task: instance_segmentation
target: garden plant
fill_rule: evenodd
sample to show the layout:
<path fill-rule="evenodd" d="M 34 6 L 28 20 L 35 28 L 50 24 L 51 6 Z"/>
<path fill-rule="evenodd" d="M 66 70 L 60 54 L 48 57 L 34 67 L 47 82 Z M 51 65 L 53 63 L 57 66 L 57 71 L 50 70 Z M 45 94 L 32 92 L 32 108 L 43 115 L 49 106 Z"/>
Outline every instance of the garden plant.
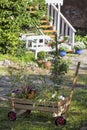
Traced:
<path fill-rule="evenodd" d="M 33 1 L 25 0 L 0 0 L 0 130 L 80 130 L 82 126 L 87 126 L 87 73 L 87 69 L 83 65 L 87 65 L 86 63 L 81 63 L 81 70 L 78 76 L 78 81 L 76 85 L 76 87 L 74 91 L 74 95 L 72 101 L 69 111 L 67 113 L 67 121 L 66 125 L 62 126 L 56 126 L 54 122 L 54 117 L 53 119 L 52 114 L 47 112 L 31 111 L 31 114 L 27 114 L 27 116 L 25 113 L 17 117 L 16 121 L 9 121 L 8 118 L 8 114 L 9 110 L 11 110 L 10 102 L 6 99 L 5 101 L 3 97 L 4 96 L 10 97 L 12 93 L 12 97 L 13 96 L 23 97 L 24 99 L 28 98 L 28 92 L 30 92 L 32 88 L 33 89 L 35 90 L 35 97 L 31 100 L 39 102 L 38 103 L 38 104 L 42 101 L 55 101 L 60 100 L 61 95 L 62 96 L 67 96 L 69 94 L 73 79 L 75 64 L 72 68 L 71 66 L 73 65 L 72 61 L 70 62 L 73 58 L 72 59 L 73 55 L 76 60 L 79 58 L 76 54 L 69 54 L 67 55 L 69 59 L 70 60 L 64 59 L 65 58 L 59 56 L 59 51 L 57 47 L 57 44 L 64 41 L 64 38 L 61 36 L 60 40 L 55 43 L 55 41 L 53 47 L 56 47 L 56 53 L 52 53 L 53 57 L 52 65 L 51 70 L 46 69 L 38 67 L 34 58 L 34 53 L 30 51 L 26 51 L 25 46 L 25 42 L 21 41 L 19 37 L 23 33 L 27 33 L 32 30 L 36 33 L 35 27 L 35 23 L 36 21 L 39 25 L 40 24 L 40 20 L 42 16 L 46 13 L 46 6 L 44 6 L 44 1 L 38 0 L 31 0 Z M 76 35 L 75 38 L 75 42 L 79 41 L 84 43 L 87 49 L 87 34 L 83 35 L 85 36 L 80 35 Z M 39 7 L 40 11 L 37 8 L 37 15 L 32 15 L 30 12 L 30 5 L 34 6 L 35 8 Z M 15 90 L 17 93 L 18 91 L 18 95 L 14 95 Z M 8 60 L 11 65 L 7 64 Z M 22 92 L 21 94 L 22 90 L 24 90 L 23 93 Z M 82 57 L 81 61 L 84 58 Z M 4 94 L 2 93 L 4 90 Z M 38 5 L 37 7 L 35 6 Z M 57 40 L 59 39 L 54 39 Z M 8 94 L 7 92 L 8 89 Z"/>

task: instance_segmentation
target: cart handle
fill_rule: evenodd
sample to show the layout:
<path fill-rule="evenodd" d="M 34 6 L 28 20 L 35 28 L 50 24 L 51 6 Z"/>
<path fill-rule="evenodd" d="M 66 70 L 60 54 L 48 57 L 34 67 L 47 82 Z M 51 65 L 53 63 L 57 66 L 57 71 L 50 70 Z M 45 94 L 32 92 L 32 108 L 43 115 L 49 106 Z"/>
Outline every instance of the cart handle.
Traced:
<path fill-rule="evenodd" d="M 80 62 L 78 62 L 75 74 L 73 81 L 72 89 L 74 89 L 75 86 L 77 81 L 78 71 L 80 66 Z"/>
<path fill-rule="evenodd" d="M 65 112 L 65 116 L 67 116 L 67 112 L 69 108 L 72 98 L 74 91 L 75 86 L 76 84 L 78 72 L 80 66 L 80 62 L 78 62 L 75 74 L 74 76 L 72 88 L 70 94 L 68 101 L 69 105 L 67 107 Z"/>
<path fill-rule="evenodd" d="M 71 101 L 73 94 L 75 86 L 77 81 L 78 71 L 80 66 L 80 62 L 78 62 L 75 74 L 74 76 L 72 88 L 70 94 L 70 101 Z"/>

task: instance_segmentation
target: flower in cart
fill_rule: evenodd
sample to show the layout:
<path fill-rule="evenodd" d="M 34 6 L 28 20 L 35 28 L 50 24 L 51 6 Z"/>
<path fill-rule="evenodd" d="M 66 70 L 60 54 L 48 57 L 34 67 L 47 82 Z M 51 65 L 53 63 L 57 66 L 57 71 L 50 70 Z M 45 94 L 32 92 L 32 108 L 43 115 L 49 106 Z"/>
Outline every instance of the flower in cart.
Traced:
<path fill-rule="evenodd" d="M 13 90 L 11 94 L 12 97 L 21 98 L 33 98 L 34 97 L 36 92 L 35 89 L 29 86 L 26 86 L 22 87 L 23 88 Z"/>
<path fill-rule="evenodd" d="M 65 100 L 65 98 L 62 94 L 60 97 L 59 95 L 59 99 L 64 100 Z"/>
<path fill-rule="evenodd" d="M 16 89 L 12 91 L 11 96 L 14 97 L 18 94 L 19 94 L 20 90 L 18 89 Z"/>
<path fill-rule="evenodd" d="M 30 86 L 24 86 L 22 89 L 22 94 L 25 95 L 26 98 L 33 98 L 34 97 L 36 92 L 34 88 Z"/>
<path fill-rule="evenodd" d="M 57 94 L 56 90 L 55 92 L 52 96 L 52 98 L 55 98 Z"/>
<path fill-rule="evenodd" d="M 21 90 L 18 89 L 16 89 L 11 92 L 13 93 L 17 93 Z"/>

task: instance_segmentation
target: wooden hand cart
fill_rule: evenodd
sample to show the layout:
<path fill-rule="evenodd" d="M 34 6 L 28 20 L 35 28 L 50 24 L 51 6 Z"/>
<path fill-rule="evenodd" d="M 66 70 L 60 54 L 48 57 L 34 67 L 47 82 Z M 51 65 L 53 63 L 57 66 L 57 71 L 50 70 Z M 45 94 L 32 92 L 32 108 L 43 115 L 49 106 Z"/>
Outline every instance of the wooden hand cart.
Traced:
<path fill-rule="evenodd" d="M 70 93 L 70 95 L 63 100 L 57 101 L 59 102 L 55 101 L 57 102 L 52 102 L 49 104 L 48 102 L 44 102 L 38 103 L 31 101 L 33 100 L 26 99 L 12 98 L 10 99 L 11 101 L 12 110 L 8 113 L 8 118 L 13 121 L 14 120 L 16 120 L 16 112 L 14 110 L 18 109 L 21 110 L 26 110 L 26 112 L 30 113 L 31 110 L 37 110 L 46 112 L 50 112 L 54 113 L 55 116 L 56 114 L 55 124 L 58 125 L 64 125 L 66 123 L 66 119 L 65 119 L 67 111 L 69 108 L 72 98 L 75 86 L 77 79 L 78 72 L 80 64 L 80 62 L 78 62 L 78 63 L 75 74 L 72 87 Z M 65 117 L 62 116 L 64 115 Z"/>

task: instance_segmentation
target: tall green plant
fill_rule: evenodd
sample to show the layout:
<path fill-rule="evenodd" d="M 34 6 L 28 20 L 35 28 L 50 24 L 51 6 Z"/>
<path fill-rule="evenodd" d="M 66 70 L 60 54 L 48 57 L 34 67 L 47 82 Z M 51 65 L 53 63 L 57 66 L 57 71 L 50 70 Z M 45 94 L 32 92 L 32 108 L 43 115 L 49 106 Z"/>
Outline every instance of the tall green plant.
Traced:
<path fill-rule="evenodd" d="M 15 50 L 16 49 L 18 44 L 20 44 L 19 37 L 19 36 L 22 31 L 22 26 L 26 25 L 30 26 L 28 25 L 33 25 L 29 23 L 33 23 L 31 21 L 30 15 L 26 9 L 27 7 L 27 0 L 7 0 L 9 1 L 5 0 L 1 0 L 0 3 L 0 52 L 4 54 L 8 53 L 13 54 L 14 54 Z"/>
<path fill-rule="evenodd" d="M 78 42 L 83 42 L 85 45 L 87 49 L 87 35 L 84 36 L 78 35 L 75 36 L 75 40 L 76 42 L 80 41 Z"/>
<path fill-rule="evenodd" d="M 58 82 L 62 80 L 60 80 L 63 75 L 65 75 L 65 73 L 67 73 L 69 66 L 69 62 L 67 60 L 61 59 L 63 58 L 59 56 L 59 51 L 58 46 L 59 42 L 57 40 L 57 36 L 55 33 L 55 43 L 56 41 L 55 45 L 56 51 L 54 54 L 54 60 L 52 66 L 52 77 L 53 81 L 57 83 L 57 82 L 60 83 Z"/>
<path fill-rule="evenodd" d="M 54 61 L 52 67 L 53 65 L 52 70 L 52 78 L 54 82 L 58 83 L 62 81 L 63 80 L 63 76 L 68 72 L 69 64 L 69 62 L 65 60 L 58 56 L 56 56 L 55 58 L 54 56 Z"/>

